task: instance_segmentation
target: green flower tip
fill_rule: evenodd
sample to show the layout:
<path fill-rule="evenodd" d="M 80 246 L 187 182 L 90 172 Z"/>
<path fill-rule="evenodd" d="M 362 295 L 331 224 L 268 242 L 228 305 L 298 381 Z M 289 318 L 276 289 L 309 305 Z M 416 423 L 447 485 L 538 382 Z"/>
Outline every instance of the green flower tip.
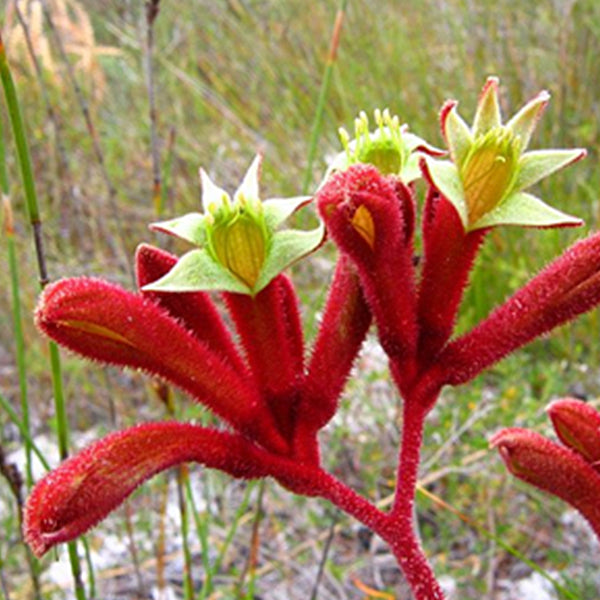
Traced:
<path fill-rule="evenodd" d="M 255 295 L 275 277 L 296 260 L 313 251 L 321 244 L 324 234 L 323 226 L 311 231 L 278 230 L 279 225 L 298 209 L 310 201 L 312 197 L 306 196 L 283 199 L 260 200 L 258 183 L 260 171 L 261 157 L 257 155 L 232 199 L 226 191 L 214 184 L 205 171 L 200 169 L 204 213 L 192 213 L 176 219 L 151 225 L 152 229 L 171 234 L 186 240 L 199 247 L 183 256 L 168 274 L 159 280 L 144 287 L 145 290 L 164 291 L 196 291 L 221 290 Z"/>
<path fill-rule="evenodd" d="M 543 91 L 531 100 L 506 123 L 502 123 L 498 94 L 498 79 L 490 76 L 480 95 L 473 123 L 470 128 L 459 115 L 456 101 L 448 101 L 441 110 L 441 126 L 450 154 L 450 162 L 426 158 L 426 166 L 431 180 L 455 207 L 460 216 L 466 231 L 506 224 L 539 227 L 582 225 L 581 220 L 554 209 L 524 190 L 556 171 L 584 157 L 587 152 L 583 149 L 532 151 L 526 152 L 534 128 L 550 99 L 549 93 Z"/>
<path fill-rule="evenodd" d="M 334 172 L 344 171 L 353 164 L 362 163 L 374 165 L 383 175 L 395 175 L 407 184 L 421 176 L 416 152 L 424 152 L 437 157 L 445 153 L 429 145 L 422 139 L 408 131 L 408 125 L 401 125 L 398 115 L 391 115 L 389 109 L 377 109 L 373 112 L 376 127 L 375 131 L 370 131 L 369 118 L 363 110 L 355 120 L 355 136 L 352 140 L 345 128 L 340 128 L 339 133 L 344 151 L 336 156 L 329 167 L 325 180 Z"/>

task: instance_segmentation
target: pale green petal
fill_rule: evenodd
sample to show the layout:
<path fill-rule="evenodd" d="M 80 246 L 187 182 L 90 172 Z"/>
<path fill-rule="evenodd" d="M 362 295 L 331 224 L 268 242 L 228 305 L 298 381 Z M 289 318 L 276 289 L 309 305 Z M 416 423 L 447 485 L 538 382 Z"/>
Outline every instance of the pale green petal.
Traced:
<path fill-rule="evenodd" d="M 540 199 L 528 193 L 520 192 L 509 196 L 498 206 L 483 217 L 469 228 L 471 230 L 500 225 L 514 225 L 536 227 L 571 226 L 581 225 L 583 222 L 579 219 L 557 210 L 546 204 Z"/>
<path fill-rule="evenodd" d="M 243 293 L 247 294 L 251 292 L 247 286 L 214 260 L 205 249 L 193 250 L 182 256 L 170 271 L 160 279 L 142 288 L 146 291 L 169 292 L 183 292 L 216 290 Z"/>
<path fill-rule="evenodd" d="M 473 124 L 472 131 L 474 137 L 484 135 L 492 129 L 501 125 L 501 117 L 498 99 L 498 79 L 495 77 L 489 77 L 483 89 L 479 99 Z"/>
<path fill-rule="evenodd" d="M 420 163 L 421 157 L 418 153 L 411 153 L 403 166 L 400 177 L 403 183 L 408 184 L 419 179 L 422 175 L 420 167 Z"/>
<path fill-rule="evenodd" d="M 468 213 L 462 183 L 457 168 L 452 162 L 435 160 L 427 157 L 426 162 L 430 175 L 437 189 L 453 204 L 457 211 L 465 228 L 468 226 Z"/>
<path fill-rule="evenodd" d="M 261 155 L 257 155 L 252 162 L 241 183 L 234 196 L 234 200 L 237 200 L 241 197 L 251 201 L 259 201 L 259 174 L 262 161 Z"/>
<path fill-rule="evenodd" d="M 547 91 L 542 91 L 518 111 L 509 121 L 506 125 L 507 129 L 511 130 L 514 135 L 519 138 L 522 152 L 527 148 L 532 133 L 538 120 L 549 101 L 550 97 Z"/>
<path fill-rule="evenodd" d="M 428 155 L 439 156 L 446 154 L 445 151 L 430 144 L 422 138 L 406 130 L 401 130 L 401 137 L 403 145 L 407 152 L 412 153 L 418 150 L 423 152 Z"/>
<path fill-rule="evenodd" d="M 548 150 L 534 151 L 526 153 L 520 158 L 519 165 L 519 171 L 513 185 L 513 191 L 518 192 L 534 184 L 558 170 L 584 157 L 587 152 L 583 149 L 571 149 L 569 150 Z"/>
<path fill-rule="evenodd" d="M 200 171 L 200 175 L 202 190 L 202 205 L 205 212 L 217 210 L 225 203 L 230 201 L 229 195 L 225 190 L 214 184 L 206 172 L 201 167 Z"/>
<path fill-rule="evenodd" d="M 299 259 L 315 250 L 324 241 L 325 231 L 324 225 L 322 223 L 318 228 L 309 231 L 285 230 L 275 233 L 271 242 L 271 246 L 260 275 L 253 289 L 253 293 L 257 293 L 266 286 L 280 273 Z"/>
<path fill-rule="evenodd" d="M 458 115 L 456 103 L 448 111 L 442 124 L 443 129 L 447 144 L 450 151 L 450 155 L 455 164 L 460 168 L 464 161 L 473 142 L 473 137 L 470 129 L 466 122 Z"/>
<path fill-rule="evenodd" d="M 152 230 L 166 233 L 200 246 L 204 245 L 206 238 L 205 227 L 206 229 L 205 215 L 198 213 L 189 213 L 180 217 L 171 220 L 149 224 Z"/>
<path fill-rule="evenodd" d="M 275 229 L 296 211 L 308 203 L 312 200 L 312 196 L 300 196 L 289 198 L 273 198 L 263 202 L 263 209 L 267 227 Z"/>

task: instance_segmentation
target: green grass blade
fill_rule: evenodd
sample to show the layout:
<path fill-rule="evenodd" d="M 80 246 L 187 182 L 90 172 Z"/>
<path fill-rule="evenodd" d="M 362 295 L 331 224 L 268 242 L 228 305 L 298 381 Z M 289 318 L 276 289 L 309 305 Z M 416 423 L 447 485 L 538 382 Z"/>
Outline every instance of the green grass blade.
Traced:
<path fill-rule="evenodd" d="M 0 35 L 0 74 L 18 156 L 21 173 L 21 179 L 25 192 L 26 203 L 29 219 L 32 226 L 38 264 L 40 285 L 44 287 L 48 281 L 41 231 L 41 222 L 29 150 L 19 103 L 16 90 L 8 62 L 3 41 Z M 58 427 L 58 439 L 60 455 L 63 460 L 68 455 L 68 420 L 66 414 L 62 381 L 62 374 L 58 349 L 54 343 L 50 343 L 49 347 L 54 396 Z M 68 549 L 77 600 L 85 600 L 86 596 L 81 577 L 81 568 L 75 541 L 68 544 Z"/>
<path fill-rule="evenodd" d="M 0 405 L 11 421 L 18 429 L 22 437 L 30 446 L 32 450 L 46 471 L 50 471 L 51 468 L 44 455 L 31 437 L 29 432 L 6 398 L 0 393 Z"/>
<path fill-rule="evenodd" d="M 323 117 L 334 66 L 337 59 L 337 54 L 340 38 L 342 25 L 347 4 L 347 0 L 341 0 L 338 9 L 330 43 L 330 46 L 316 107 L 314 119 L 310 137 L 306 170 L 302 188 L 302 194 L 307 194 L 309 188 L 312 181 L 312 170 L 322 126 Z"/>
<path fill-rule="evenodd" d="M 0 119 L 0 191 L 2 196 L 5 219 L 5 227 L 11 287 L 12 303 L 12 315 L 15 349 L 23 424 L 26 430 L 30 435 L 29 407 L 27 397 L 27 386 L 25 348 L 23 326 L 18 264 L 13 222 L 13 215 L 9 192 L 8 172 L 6 166 L 6 154 L 2 121 Z M 26 462 L 25 468 L 27 489 L 32 487 L 33 481 L 31 460 L 32 454 L 30 442 L 24 437 Z"/>
<path fill-rule="evenodd" d="M 559 593 L 567 600 L 579 600 L 578 596 L 563 586 L 550 575 L 546 571 L 506 542 L 500 537 L 495 535 L 475 521 L 467 517 L 458 510 L 427 490 L 422 485 L 417 485 L 417 493 L 458 517 L 459 519 L 475 529 L 484 537 L 496 543 L 506 551 L 550 582 Z"/>

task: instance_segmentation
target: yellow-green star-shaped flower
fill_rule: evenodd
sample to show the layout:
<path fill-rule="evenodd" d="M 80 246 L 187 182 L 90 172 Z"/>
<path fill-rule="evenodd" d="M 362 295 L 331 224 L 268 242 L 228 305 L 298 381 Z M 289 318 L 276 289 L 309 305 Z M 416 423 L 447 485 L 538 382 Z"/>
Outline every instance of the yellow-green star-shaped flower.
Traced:
<path fill-rule="evenodd" d="M 524 190 L 556 171 L 584 157 L 587 152 L 583 149 L 526 151 L 534 128 L 550 97 L 546 91 L 541 92 L 524 106 L 506 124 L 502 124 L 498 98 L 498 79 L 490 76 L 481 92 L 472 128 L 458 114 L 456 101 L 448 101 L 441 110 L 442 131 L 450 152 L 450 161 L 440 161 L 426 156 L 426 166 L 433 183 L 454 206 L 459 214 L 466 231 L 470 231 L 504 224 L 538 227 L 581 225 L 581 220 L 550 207 L 537 197 Z"/>
<path fill-rule="evenodd" d="M 445 152 L 431 146 L 426 141 L 410 132 L 406 124 L 401 125 L 398 115 L 392 115 L 388 109 L 383 110 L 375 109 L 374 116 L 376 127 L 375 131 L 370 131 L 370 123 L 367 115 L 363 110 L 355 120 L 355 136 L 353 140 L 344 128 L 340 128 L 339 132 L 344 151 L 338 154 L 331 163 L 324 180 L 332 173 L 346 170 L 350 166 L 357 163 L 372 164 L 384 175 L 395 175 L 407 185 L 421 176 L 419 164 L 419 151 L 434 156 L 442 156 Z"/>
<path fill-rule="evenodd" d="M 169 221 L 152 224 L 152 229 L 171 234 L 188 241 L 199 247 L 182 256 L 170 272 L 160 279 L 144 287 L 145 290 L 178 292 L 220 290 L 254 295 L 268 285 L 272 279 L 297 260 L 315 250 L 323 242 L 324 230 L 322 225 L 313 230 L 307 231 L 285 229 L 278 230 L 279 226 L 293 213 L 311 200 L 310 195 L 283 199 L 260 200 L 258 185 L 261 157 L 257 155 L 232 199 L 227 192 L 213 183 L 204 170 L 200 170 L 204 213 L 191 213 Z"/>

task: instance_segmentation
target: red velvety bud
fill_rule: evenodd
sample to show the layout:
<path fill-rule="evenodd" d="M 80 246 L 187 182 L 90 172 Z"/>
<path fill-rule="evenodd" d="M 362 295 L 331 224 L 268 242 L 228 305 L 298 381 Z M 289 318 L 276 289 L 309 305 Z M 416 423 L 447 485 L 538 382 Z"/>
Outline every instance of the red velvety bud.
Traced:
<path fill-rule="evenodd" d="M 567 398 L 553 402 L 546 408 L 558 436 L 565 445 L 577 452 L 586 460 L 600 473 L 600 413 L 587 403 L 577 399 Z"/>
<path fill-rule="evenodd" d="M 356 269 L 350 259 L 342 254 L 338 262 L 309 364 L 298 417 L 301 421 L 307 444 L 314 439 L 314 434 L 332 418 L 337 408 L 340 395 L 371 323 L 371 314 L 363 294 Z"/>
<path fill-rule="evenodd" d="M 186 462 L 195 462 L 224 471 L 236 477 L 251 478 L 265 476 L 266 470 L 253 458 L 254 446 L 239 435 L 176 422 L 145 424 L 112 434 L 92 444 L 47 475 L 35 486 L 26 504 L 23 525 L 25 539 L 36 556 L 40 556 L 56 544 L 74 539 L 95 525 L 117 507 L 143 482 L 155 474 L 172 466 Z"/>
<path fill-rule="evenodd" d="M 168 311 L 170 315 L 177 319 L 192 333 L 200 340 L 207 344 L 212 350 L 222 355 L 238 372 L 243 372 L 246 367 L 238 352 L 233 340 L 209 294 L 205 292 L 161 292 L 140 290 L 141 295 L 151 300 Z M 137 282 L 139 288 L 156 281 L 170 271 L 177 261 L 177 257 L 165 251 L 143 243 L 137 248 L 135 257 Z"/>
<path fill-rule="evenodd" d="M 236 327 L 249 365 L 256 382 L 284 437 L 291 439 L 294 423 L 294 418 L 303 377 L 304 355 L 303 337 L 298 308 L 298 301 L 291 282 L 285 275 L 279 275 L 269 285 L 254 296 L 244 294 L 228 293 L 224 294 L 225 301 Z"/>
<path fill-rule="evenodd" d="M 536 433 L 525 429 L 512 428 L 501 431 L 491 438 L 491 445 L 498 449 L 508 469 L 518 478 L 560 498 L 578 510 L 590 523 L 596 534 L 600 539 L 600 476 L 582 456 L 572 450 L 559 445 Z"/>
<path fill-rule="evenodd" d="M 448 345 L 439 356 L 436 365 L 431 369 L 440 383 L 456 385 L 466 382 L 508 354 L 539 336 L 589 310 L 600 302 L 600 234 L 595 234 L 573 245 L 522 288 L 474 329 Z"/>
<path fill-rule="evenodd" d="M 430 186 L 426 202 L 423 220 L 423 230 L 424 252 L 422 273 L 418 291 L 419 339 L 419 354 L 422 365 L 432 361 L 451 335 L 454 328 L 456 316 L 476 255 L 487 231 L 480 229 L 466 234 L 460 218 L 454 206 Z"/>
<path fill-rule="evenodd" d="M 277 432 L 271 416 L 258 392 L 242 375 L 237 373 L 216 354 L 189 332 L 164 310 L 149 300 L 102 280 L 87 278 L 64 279 L 47 287 L 41 296 L 36 313 L 36 323 L 43 332 L 60 344 L 86 357 L 106 363 L 140 369 L 159 377 L 186 391 L 236 428 L 268 447 L 284 452 L 287 446 Z"/>
<path fill-rule="evenodd" d="M 414 357 L 417 338 L 416 309 L 412 238 L 413 225 L 404 221 L 412 218 L 413 202 L 411 190 L 392 177 L 383 177 L 373 166 L 357 164 L 331 178 L 319 191 L 316 197 L 319 209 L 329 233 L 342 252 L 346 253 L 356 264 L 365 295 L 377 323 L 380 340 L 387 353 L 398 359 L 409 359 Z"/>

